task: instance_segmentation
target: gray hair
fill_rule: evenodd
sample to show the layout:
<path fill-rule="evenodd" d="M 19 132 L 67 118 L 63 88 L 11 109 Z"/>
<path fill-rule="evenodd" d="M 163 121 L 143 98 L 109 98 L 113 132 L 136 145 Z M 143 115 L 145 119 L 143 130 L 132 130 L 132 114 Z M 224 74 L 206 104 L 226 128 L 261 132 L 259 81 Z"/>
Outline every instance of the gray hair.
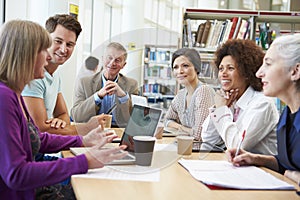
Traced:
<path fill-rule="evenodd" d="M 292 35 L 287 35 L 281 36 L 275 39 L 271 46 L 276 49 L 278 54 L 284 61 L 286 65 L 287 71 L 289 71 L 300 62 L 300 34 L 290 34 Z M 299 79 L 295 81 L 297 90 L 300 91 L 300 79 Z"/>
<path fill-rule="evenodd" d="M 277 38 L 276 38 L 272 44 L 272 47 L 276 49 L 280 57 L 284 59 L 284 61 L 289 69 L 294 66 L 298 63 L 300 63 L 300 34 L 293 34 L 289 35 L 284 35 Z"/>
<path fill-rule="evenodd" d="M 126 62 L 127 56 L 127 52 L 124 46 L 121 44 L 117 42 L 112 42 L 108 44 L 106 48 L 106 50 L 109 48 L 113 48 L 119 51 L 123 52 L 123 56 L 124 56 Z"/>

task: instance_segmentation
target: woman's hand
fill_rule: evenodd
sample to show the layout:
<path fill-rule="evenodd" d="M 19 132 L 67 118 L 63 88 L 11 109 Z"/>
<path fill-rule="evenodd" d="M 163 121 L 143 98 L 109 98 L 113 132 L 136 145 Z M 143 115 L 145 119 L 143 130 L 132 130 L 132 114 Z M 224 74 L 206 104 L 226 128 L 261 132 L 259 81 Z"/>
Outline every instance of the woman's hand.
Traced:
<path fill-rule="evenodd" d="M 99 126 L 104 127 L 105 121 L 105 115 L 103 114 L 95 116 L 94 116 L 90 118 L 90 120 L 86 123 L 77 123 L 75 124 L 76 130 L 79 135 L 86 135 L 91 131 Z"/>
<path fill-rule="evenodd" d="M 101 148 L 102 146 L 100 145 L 96 145 L 90 149 L 85 155 L 87 159 L 88 163 L 88 168 L 91 169 L 96 168 L 100 168 L 104 166 L 106 164 L 111 162 L 116 159 L 119 159 L 126 156 L 129 153 L 126 151 L 122 151 L 127 147 L 126 145 L 122 145 L 114 148 L 102 149 Z"/>
<path fill-rule="evenodd" d="M 101 147 L 108 143 L 112 142 L 112 140 L 119 137 L 112 132 L 106 131 L 103 130 L 102 126 L 98 126 L 98 127 L 89 132 L 87 135 L 83 136 L 83 145 L 86 147 L 95 146 L 95 145 L 99 146 L 100 145 Z"/>
<path fill-rule="evenodd" d="M 233 89 L 229 91 L 219 90 L 217 91 L 215 96 L 214 98 L 216 107 L 218 107 L 225 106 L 230 107 L 234 101 L 236 101 L 238 94 L 238 89 Z"/>
<path fill-rule="evenodd" d="M 90 118 L 91 119 L 87 122 L 86 126 L 92 129 L 96 128 L 100 125 L 102 127 L 104 127 L 105 122 L 106 118 L 104 114 L 100 114 L 102 115 L 97 115 Z"/>
<path fill-rule="evenodd" d="M 239 153 L 235 158 L 235 156 L 237 149 L 235 148 L 233 149 L 229 149 L 225 152 L 227 156 L 229 162 L 233 163 L 233 165 L 237 166 L 254 165 L 255 165 L 255 162 L 256 154 L 253 154 L 241 149 L 240 148 Z"/>

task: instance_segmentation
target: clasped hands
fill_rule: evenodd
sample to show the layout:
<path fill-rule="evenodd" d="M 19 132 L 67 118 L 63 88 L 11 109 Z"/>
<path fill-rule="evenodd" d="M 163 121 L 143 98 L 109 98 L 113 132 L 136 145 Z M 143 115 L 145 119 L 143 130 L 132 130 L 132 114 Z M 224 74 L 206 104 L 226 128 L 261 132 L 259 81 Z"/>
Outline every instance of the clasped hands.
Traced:
<path fill-rule="evenodd" d="M 101 98 L 102 98 L 107 95 L 111 95 L 116 94 L 118 97 L 122 97 L 126 95 L 126 94 L 120 87 L 117 83 L 112 81 L 108 80 L 105 85 L 105 86 L 100 89 L 97 93 L 97 95 Z"/>
<path fill-rule="evenodd" d="M 87 147 L 91 147 L 87 153 L 85 153 L 88 163 L 88 168 L 90 169 L 103 167 L 104 165 L 116 159 L 119 159 L 127 155 L 127 154 L 129 152 L 123 151 L 128 146 L 124 145 L 123 145 L 111 148 L 106 148 L 108 149 L 101 148 L 106 144 L 112 142 L 112 140 L 116 138 L 118 136 L 113 134 L 113 132 L 105 131 L 103 129 L 101 125 L 89 132 L 87 135 L 83 136 L 82 143 L 83 141 L 83 146 Z"/>
<path fill-rule="evenodd" d="M 218 107 L 225 106 L 230 107 L 237 98 L 239 90 L 237 89 L 232 89 L 229 91 L 225 91 L 221 89 L 217 91 L 215 96 L 214 98 L 215 102 L 215 106 Z"/>

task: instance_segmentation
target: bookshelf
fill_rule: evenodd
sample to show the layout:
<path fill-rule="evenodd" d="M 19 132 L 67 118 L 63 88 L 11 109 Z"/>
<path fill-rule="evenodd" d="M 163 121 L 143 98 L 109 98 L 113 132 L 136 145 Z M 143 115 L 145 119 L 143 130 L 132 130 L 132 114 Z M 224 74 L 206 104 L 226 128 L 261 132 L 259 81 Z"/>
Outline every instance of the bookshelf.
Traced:
<path fill-rule="evenodd" d="M 231 38 L 238 38 L 240 28 L 243 33 L 241 32 L 239 37 L 245 39 L 251 39 L 255 38 L 254 30 L 255 30 L 254 26 L 255 18 L 257 15 L 257 11 L 229 10 L 219 10 L 189 8 L 185 8 L 183 12 L 182 35 L 180 43 L 183 47 L 188 47 L 197 49 L 200 54 L 202 63 L 201 72 L 199 75 L 199 79 L 204 82 L 210 84 L 213 88 L 218 88 L 217 72 L 213 62 L 214 53 L 218 47 L 227 40 Z M 203 29 L 201 24 L 205 24 Z"/>
<path fill-rule="evenodd" d="M 218 87 L 217 72 L 213 62 L 214 53 L 218 47 L 227 40 L 233 38 L 249 39 L 253 40 L 264 49 L 268 49 L 269 46 L 274 38 L 279 35 L 289 33 L 300 33 L 300 12 L 289 12 L 267 11 L 237 10 L 224 10 L 220 9 L 216 10 L 212 9 L 183 8 L 182 28 L 181 47 L 187 47 L 194 48 L 199 51 L 202 61 L 202 67 L 199 79 L 217 88 Z M 205 27 L 208 22 L 210 23 L 210 29 L 207 31 L 205 41 L 199 40 L 199 35 L 203 37 L 205 31 Z M 282 103 L 280 101 L 276 100 L 279 112 L 281 112 L 283 107 Z M 229 37 L 230 31 L 235 32 L 235 37 Z M 234 19 L 239 21 L 234 28 Z M 206 24 L 202 26 L 203 33 L 199 32 L 201 29 L 200 24 Z M 247 22 L 247 26 L 241 24 Z M 264 33 L 262 30 L 263 26 L 265 28 Z M 225 30 L 230 26 L 230 30 Z"/>
<path fill-rule="evenodd" d="M 270 27 L 276 26 L 276 35 L 288 33 L 300 32 L 300 12 L 289 12 L 267 11 L 236 10 L 221 10 L 223 9 L 215 10 L 207 9 L 185 8 L 183 12 L 182 34 L 181 43 L 182 47 L 193 47 L 197 48 L 201 51 L 208 52 L 212 52 L 216 50 L 216 48 L 228 39 L 235 38 L 248 39 L 255 40 L 259 35 L 259 24 L 268 23 Z M 204 36 L 205 28 L 200 29 L 200 24 L 211 23 L 206 39 L 199 44 L 198 40 L 200 35 Z M 230 31 L 236 34 L 230 37 Z M 233 23 L 237 23 L 235 27 Z M 204 30 L 201 34 L 200 30 Z M 239 20 L 236 22 L 233 20 Z M 217 38 L 213 38 L 214 35 Z"/>
<path fill-rule="evenodd" d="M 169 99 L 173 99 L 176 92 L 176 79 L 172 75 L 171 62 L 172 54 L 177 48 L 174 46 L 165 46 L 149 45 L 145 45 L 144 51 L 143 62 L 143 68 L 142 72 L 143 74 L 143 96 L 148 97 L 149 102 L 157 103 L 157 101 L 161 101 L 165 98 Z"/>

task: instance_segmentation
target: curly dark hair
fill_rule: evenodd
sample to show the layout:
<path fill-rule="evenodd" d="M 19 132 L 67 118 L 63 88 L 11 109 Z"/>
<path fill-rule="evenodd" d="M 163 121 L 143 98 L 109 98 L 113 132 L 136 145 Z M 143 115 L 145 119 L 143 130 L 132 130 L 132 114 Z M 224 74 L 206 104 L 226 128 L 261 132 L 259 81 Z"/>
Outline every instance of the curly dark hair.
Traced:
<path fill-rule="evenodd" d="M 82 30 L 80 23 L 78 22 L 76 18 L 70 15 L 66 14 L 57 14 L 53 16 L 48 18 L 48 19 L 46 22 L 45 26 L 48 32 L 51 33 L 55 31 L 57 25 L 61 25 L 65 28 L 71 31 L 75 32 L 76 36 L 76 41 L 79 36 Z"/>
<path fill-rule="evenodd" d="M 257 46 L 255 42 L 251 40 L 233 39 L 227 41 L 220 47 L 219 47 L 215 53 L 215 59 L 214 61 L 217 69 L 221 62 L 224 57 L 230 55 L 235 61 L 237 65 L 236 67 L 240 75 L 245 78 L 246 83 L 251 86 L 257 91 L 262 91 L 262 86 L 261 79 L 257 78 L 255 74 L 263 63 L 264 53 L 262 49 L 258 46 Z"/>

